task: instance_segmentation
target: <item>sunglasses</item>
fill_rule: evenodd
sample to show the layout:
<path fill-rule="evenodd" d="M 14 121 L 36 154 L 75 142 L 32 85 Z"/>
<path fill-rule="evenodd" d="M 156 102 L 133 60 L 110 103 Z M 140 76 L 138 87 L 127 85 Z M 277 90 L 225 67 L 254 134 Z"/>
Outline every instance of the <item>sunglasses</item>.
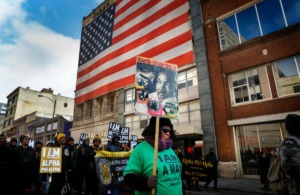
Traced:
<path fill-rule="evenodd" d="M 162 129 L 162 130 L 165 134 L 169 132 L 171 135 L 171 130 L 167 129 L 163 128 L 165 129 Z"/>

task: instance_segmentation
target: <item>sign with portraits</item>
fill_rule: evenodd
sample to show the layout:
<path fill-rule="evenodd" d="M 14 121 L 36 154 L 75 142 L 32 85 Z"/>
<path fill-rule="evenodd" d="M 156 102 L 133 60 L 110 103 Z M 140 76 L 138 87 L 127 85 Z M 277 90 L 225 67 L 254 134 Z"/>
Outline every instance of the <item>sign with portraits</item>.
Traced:
<path fill-rule="evenodd" d="M 138 114 L 147 114 L 153 116 L 159 116 L 169 118 L 178 118 L 178 104 L 177 73 L 178 69 L 177 65 L 159 61 L 153 59 L 137 56 L 136 74 L 136 78 L 135 85 L 136 83 L 135 106 L 135 112 Z"/>

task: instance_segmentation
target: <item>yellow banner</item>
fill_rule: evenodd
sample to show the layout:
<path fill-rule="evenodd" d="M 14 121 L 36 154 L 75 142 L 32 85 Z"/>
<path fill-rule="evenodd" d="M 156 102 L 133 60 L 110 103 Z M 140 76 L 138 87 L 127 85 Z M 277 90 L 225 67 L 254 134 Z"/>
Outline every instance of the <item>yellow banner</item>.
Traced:
<path fill-rule="evenodd" d="M 115 157 L 113 158 L 118 157 L 129 157 L 131 155 L 131 151 L 127 152 L 112 152 L 101 150 L 99 151 L 97 151 L 95 157 Z"/>

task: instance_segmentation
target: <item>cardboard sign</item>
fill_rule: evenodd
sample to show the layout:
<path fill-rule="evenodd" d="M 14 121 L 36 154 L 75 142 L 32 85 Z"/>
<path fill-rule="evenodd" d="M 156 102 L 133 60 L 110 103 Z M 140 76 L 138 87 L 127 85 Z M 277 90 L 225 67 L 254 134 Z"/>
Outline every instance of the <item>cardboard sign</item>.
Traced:
<path fill-rule="evenodd" d="M 62 148 L 58 147 L 42 147 L 41 151 L 40 168 L 40 173 L 61 173 L 62 154 Z"/>

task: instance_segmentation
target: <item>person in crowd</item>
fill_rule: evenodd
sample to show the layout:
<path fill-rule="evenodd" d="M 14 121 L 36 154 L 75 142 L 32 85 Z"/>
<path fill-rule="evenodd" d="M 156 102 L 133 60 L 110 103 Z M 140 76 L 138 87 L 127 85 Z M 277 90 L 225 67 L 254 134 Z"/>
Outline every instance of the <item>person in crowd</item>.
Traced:
<path fill-rule="evenodd" d="M 217 168 L 218 164 L 218 160 L 214 152 L 214 148 L 210 148 L 209 151 L 209 153 L 205 155 L 205 160 L 211 162 L 213 166 L 211 170 L 208 172 L 208 176 L 206 184 L 205 182 L 205 187 L 208 187 L 211 181 L 214 180 L 214 190 L 217 190 L 218 171 Z"/>
<path fill-rule="evenodd" d="M 174 194 L 178 195 L 182 194 L 182 187 L 181 172 L 182 166 L 179 159 L 176 155 L 172 148 L 173 143 L 175 139 L 175 132 L 171 123 L 170 119 L 166 118 L 160 118 L 159 125 L 158 155 L 156 161 L 157 159 L 157 173 L 156 175 L 152 173 L 154 160 L 154 147 L 155 141 L 156 121 L 156 117 L 151 117 L 149 125 L 145 128 L 142 134 L 144 141 L 137 145 L 130 156 L 129 161 L 127 165 L 123 174 L 124 175 L 125 183 L 130 187 L 135 190 L 135 194 L 151 194 L 151 190 L 155 189 L 156 194 Z"/>
<path fill-rule="evenodd" d="M 199 188 L 199 184 L 198 181 L 192 181 L 192 178 L 190 176 L 186 176 L 186 178 L 187 188 L 190 190 L 194 188 L 194 189 L 198 189 Z M 197 156 L 195 152 L 195 146 L 193 145 L 191 145 L 187 148 L 187 152 L 185 156 L 187 158 L 193 159 L 193 160 L 197 159 Z"/>
<path fill-rule="evenodd" d="M 84 157 L 85 153 L 85 149 L 90 145 L 90 140 L 87 136 L 82 142 L 82 145 L 79 146 L 77 150 L 78 162 L 78 170 L 76 174 L 76 187 L 77 195 L 81 195 L 81 194 L 83 190 L 83 185 L 85 178 L 85 161 Z"/>
<path fill-rule="evenodd" d="M 292 195 L 300 194 L 300 139 L 300 115 L 292 114 L 288 114 L 285 120 L 285 126 L 288 133 L 288 135 L 282 143 L 279 150 L 281 162 L 282 171 L 283 171 L 287 186 L 287 190 L 288 190 L 287 194 Z"/>
<path fill-rule="evenodd" d="M 117 152 L 122 151 L 124 150 L 120 143 L 119 144 L 120 139 L 119 135 L 117 133 L 113 133 L 111 140 L 106 146 L 106 150 L 112 152 Z M 107 190 L 107 193 L 111 193 L 113 195 L 117 195 L 119 190 L 119 185 L 111 185 L 109 189 L 105 189 Z"/>
<path fill-rule="evenodd" d="M 10 142 L 10 147 L 11 149 L 15 149 L 17 146 L 18 140 L 16 138 L 12 138 Z"/>
<path fill-rule="evenodd" d="M 102 150 L 102 149 L 101 145 L 100 147 L 101 141 L 97 134 L 93 139 L 93 143 L 92 145 L 87 147 L 84 152 L 85 166 L 86 179 L 85 183 L 86 185 L 85 194 L 88 195 L 98 195 L 99 191 L 99 185 L 96 168 L 95 158 L 96 152 Z"/>
<path fill-rule="evenodd" d="M 48 172 L 47 174 L 45 173 L 41 174 L 45 177 L 46 177 L 45 190 L 45 194 L 48 194 L 49 191 L 50 183 L 49 179 L 50 175 Z M 54 147 L 54 143 L 51 141 L 47 141 L 46 143 L 46 147 Z"/>
<path fill-rule="evenodd" d="M 65 134 L 61 133 L 59 133 L 56 138 L 57 142 L 57 144 L 53 146 L 56 147 L 61 147 L 62 151 L 62 152 L 61 173 L 54 173 L 53 172 L 51 181 L 48 195 L 56 195 L 61 194 L 61 192 L 65 184 L 67 175 L 71 168 L 71 159 L 70 150 L 67 144 L 66 145 L 67 140 Z"/>
<path fill-rule="evenodd" d="M 123 146 L 124 151 L 130 151 L 131 149 L 131 142 L 130 141 L 127 143 L 123 144 L 123 145 L 122 148 Z"/>
<path fill-rule="evenodd" d="M 18 176 L 13 178 L 14 182 L 18 184 L 16 187 L 12 188 L 12 190 L 17 190 L 11 194 L 16 194 L 20 195 L 31 192 L 31 189 L 33 181 L 33 173 L 35 161 L 35 152 L 33 148 L 29 146 L 29 140 L 28 136 L 22 135 L 19 138 L 21 145 L 12 150 L 11 160 L 11 164 L 13 168 L 12 173 L 12 174 Z"/>
<path fill-rule="evenodd" d="M 33 184 L 37 195 L 38 194 L 39 194 L 42 189 L 41 190 L 42 178 L 42 174 L 40 174 L 40 167 L 41 151 L 42 146 L 43 148 L 43 143 L 39 141 L 36 141 L 35 144 L 35 149 L 34 147 L 35 153 L 35 158 L 34 171 Z"/>
<path fill-rule="evenodd" d="M 264 152 L 262 152 L 262 154 L 259 158 L 258 165 L 260 169 L 260 180 L 261 184 L 263 184 L 266 190 L 267 188 L 267 176 L 270 165 L 270 160 L 268 155 Z"/>
<path fill-rule="evenodd" d="M 6 138 L 4 134 L 0 134 L 0 174 L 1 172 L 0 181 L 0 188 L 3 189 L 10 189 L 11 180 L 10 176 L 11 176 L 9 166 L 11 154 L 11 149 L 7 146 L 7 142 Z"/>
<path fill-rule="evenodd" d="M 69 172 L 69 176 L 71 187 L 72 189 L 76 190 L 76 176 L 78 172 L 79 163 L 77 150 L 75 148 L 74 138 L 73 137 L 69 137 L 67 140 L 67 144 L 70 150 L 71 162 L 71 171 Z"/>

